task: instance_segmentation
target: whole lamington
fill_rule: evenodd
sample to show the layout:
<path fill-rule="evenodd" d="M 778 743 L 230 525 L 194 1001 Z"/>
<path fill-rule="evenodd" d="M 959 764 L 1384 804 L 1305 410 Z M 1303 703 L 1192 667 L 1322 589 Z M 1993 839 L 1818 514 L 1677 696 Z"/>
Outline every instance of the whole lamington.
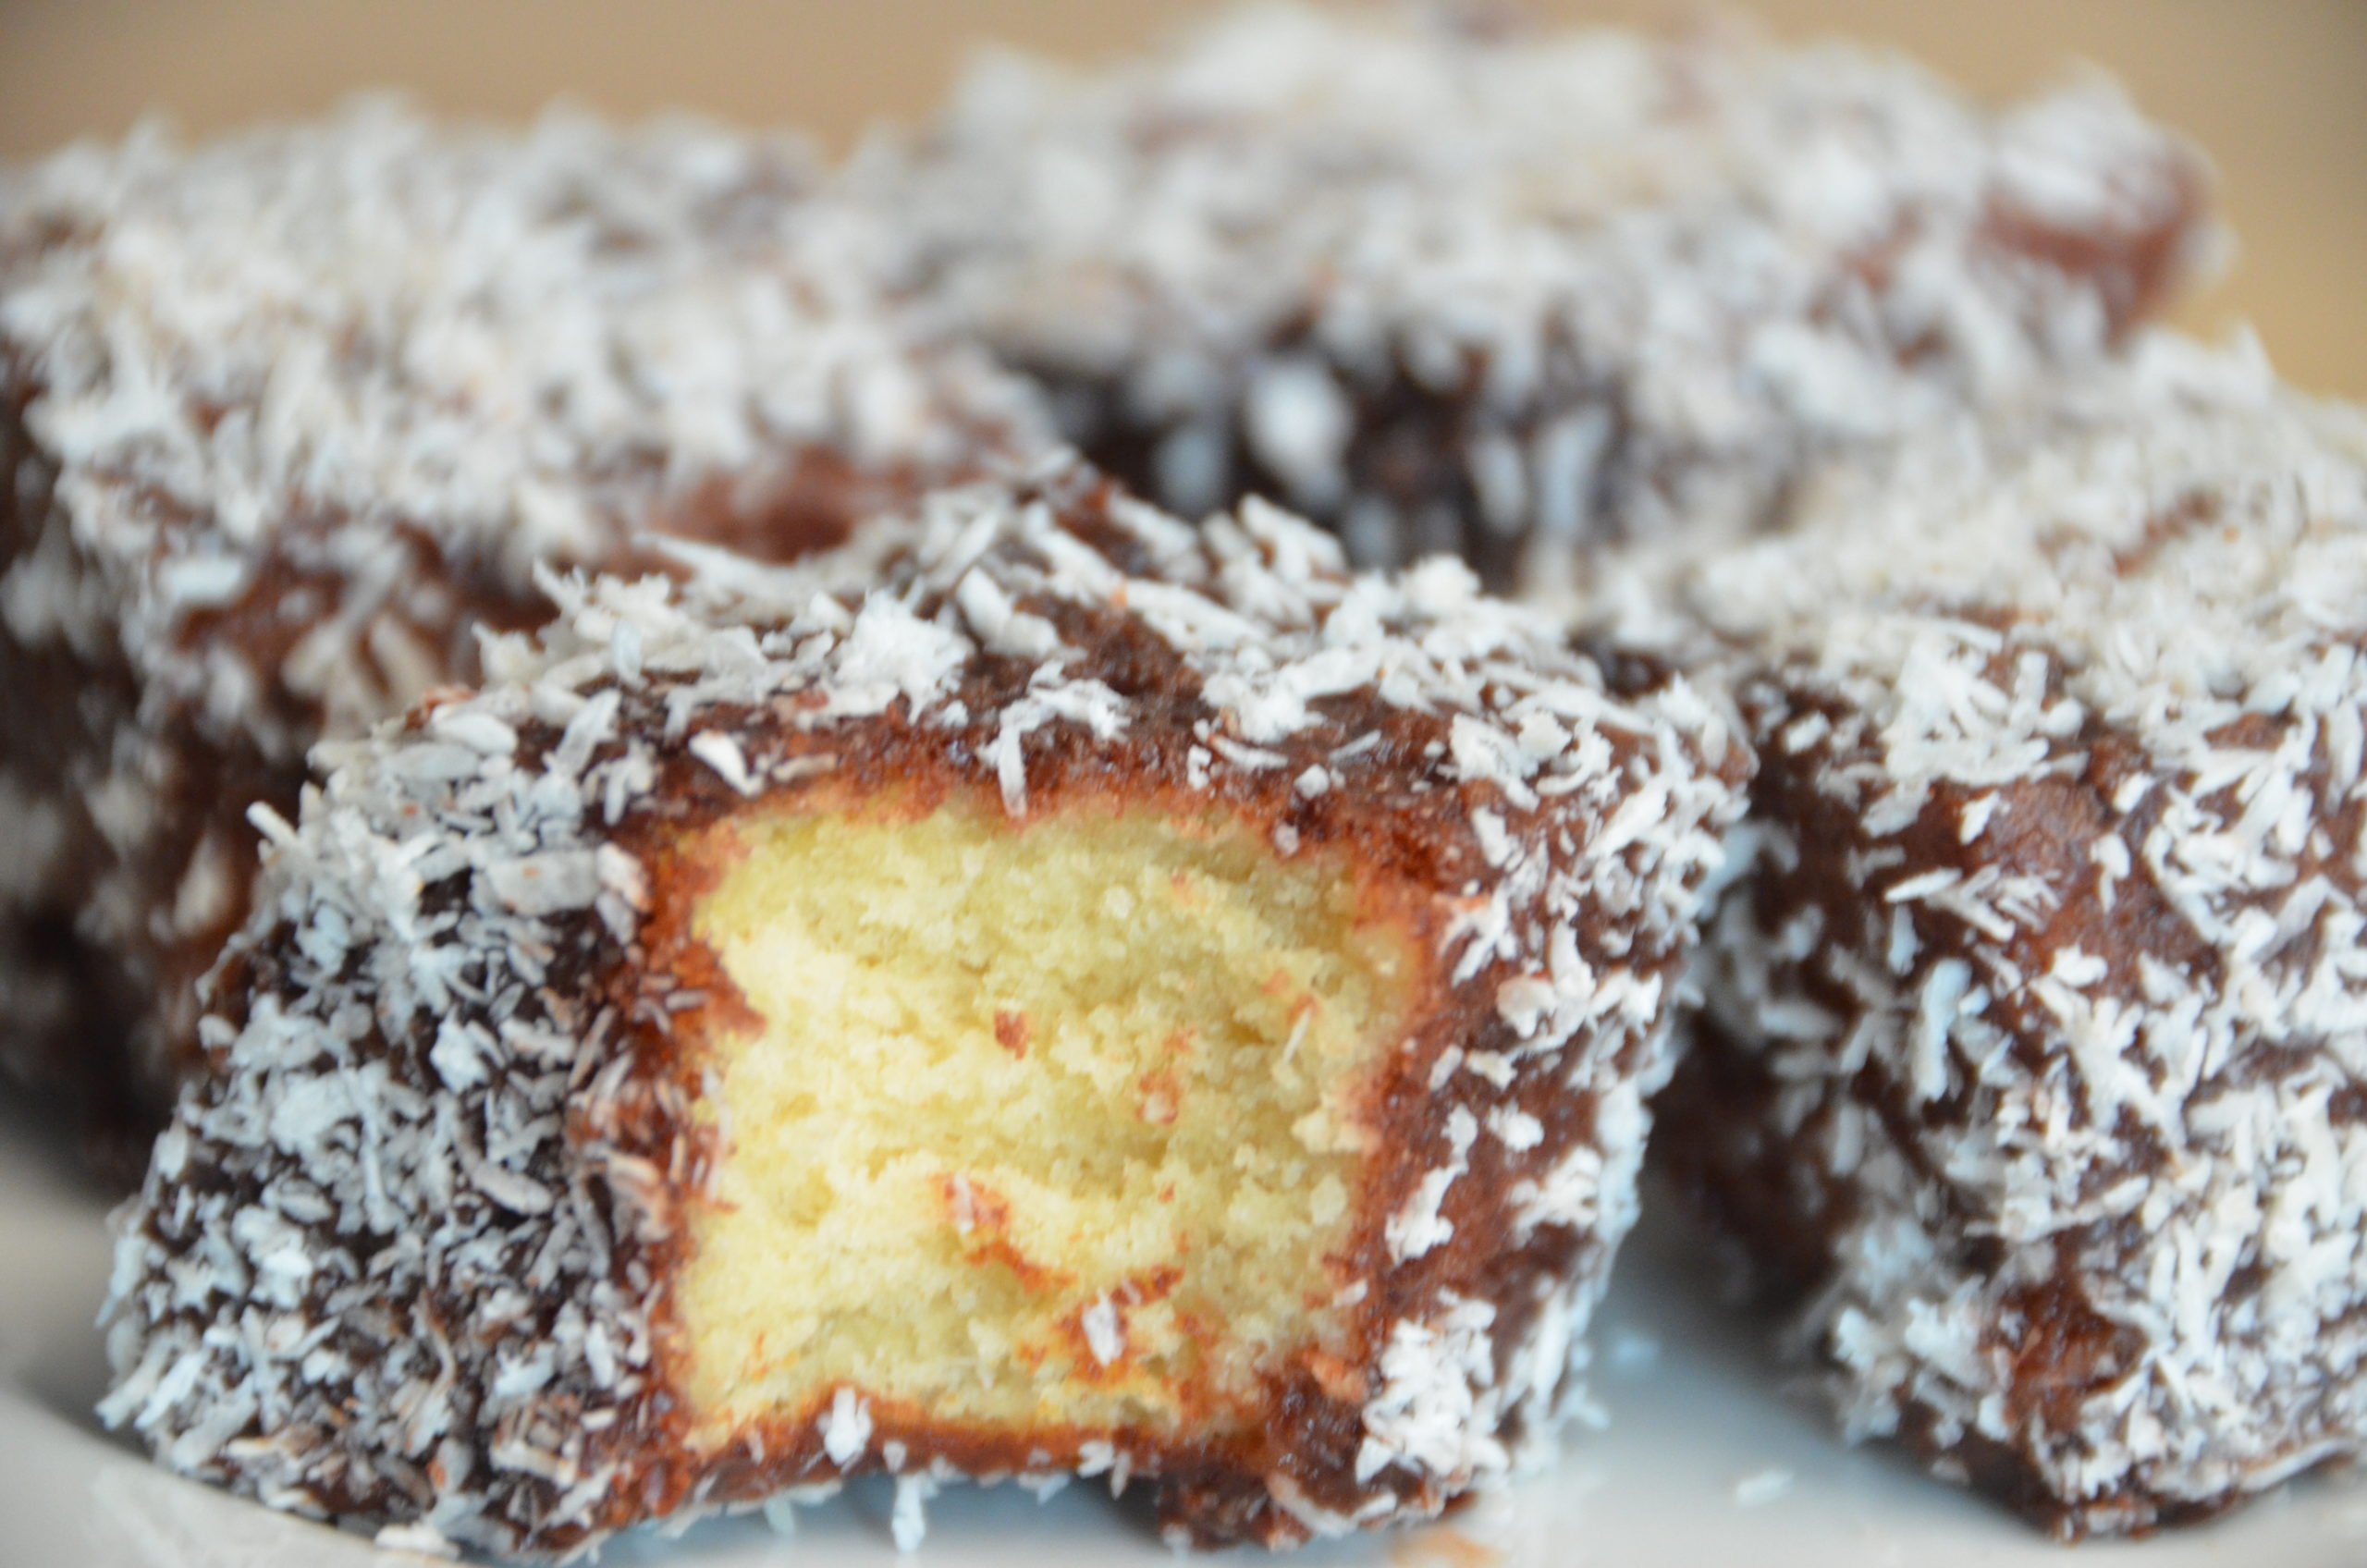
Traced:
<path fill-rule="evenodd" d="M 1466 568 L 1440 560 L 1399 579 L 1347 574 L 1333 539 L 1258 503 L 1196 530 L 1068 467 L 1021 486 L 958 492 L 798 570 L 675 550 L 679 577 L 563 584 L 564 617 L 538 641 L 498 643 L 484 692 L 441 699 L 348 749 L 294 826 L 276 821 L 257 913 L 215 977 L 203 1036 L 216 1066 L 185 1097 L 123 1229 L 109 1318 L 116 1386 L 103 1412 L 177 1467 L 294 1511 L 519 1554 L 569 1554 L 633 1525 L 808 1499 L 865 1471 L 897 1476 L 901 1538 L 938 1480 L 1094 1476 L 1147 1492 L 1171 1540 L 1275 1545 L 1429 1515 L 1541 1452 L 1576 1392 L 1586 1321 L 1634 1213 L 1649 1096 L 1667 1077 L 1672 994 L 1748 764 L 1717 710 L 1676 680 L 1616 693 L 1551 622 L 1480 596 Z"/>
<path fill-rule="evenodd" d="M 860 518 L 983 467 L 1033 427 L 1024 395 L 964 352 L 918 341 L 869 280 L 860 224 L 815 196 L 816 165 L 801 142 L 676 122 L 624 129 L 559 113 L 520 133 L 430 121 L 391 104 L 358 104 L 328 119 L 188 145 L 154 128 L 0 173 L 0 1070 L 70 1093 L 141 1154 L 194 1055 L 194 985 L 243 916 L 256 845 L 244 813 L 258 799 L 292 813 L 309 745 L 399 715 L 429 688 L 475 675 L 477 629 L 531 626 L 550 612 L 532 580 L 536 563 L 615 563 L 648 531 L 720 538 L 773 557 L 835 542 Z"/>
<path fill-rule="evenodd" d="M 1336 529 L 1363 565 L 1459 553 L 1492 585 L 1548 594 L 1587 581 L 1582 554 L 1600 545 L 1681 532 L 1706 545 L 1781 519 L 1796 477 L 1833 452 L 1869 449 L 2093 360 L 2175 296 L 2212 248 L 2201 160 L 2101 82 L 2077 83 L 1993 110 L 1898 57 L 1840 43 L 1780 45 L 1737 26 L 1660 31 L 1534 27 L 1464 6 L 1343 9 L 1258 4 L 1230 12 L 1146 55 L 1086 71 L 1005 54 L 981 66 L 922 135 L 872 148 L 844 183 L 889 214 L 902 271 L 932 308 L 1045 387 L 1073 441 L 1145 492 L 1188 517 L 1245 493 L 1272 496 Z"/>
<path fill-rule="evenodd" d="M 1848 480 L 1800 535 L 1695 570 L 1686 609 L 1723 643 L 1764 765 L 1755 790 L 1759 859 L 1707 944 L 1707 1035 L 1665 1102 L 1662 1154 L 1776 1279 L 1809 1292 L 1807 1328 L 1834 1365 L 1849 1432 L 1904 1439 L 1942 1475 L 1997 1493 L 2060 1536 L 2141 1530 L 2210 1513 L 2367 1443 L 2362 1197 L 2367 1195 L 2367 949 L 2362 949 L 2362 710 L 2367 710 L 2367 421 L 2283 390 L 2255 360 L 2160 339 L 2122 365 L 2053 390 L 2032 406 Z"/>

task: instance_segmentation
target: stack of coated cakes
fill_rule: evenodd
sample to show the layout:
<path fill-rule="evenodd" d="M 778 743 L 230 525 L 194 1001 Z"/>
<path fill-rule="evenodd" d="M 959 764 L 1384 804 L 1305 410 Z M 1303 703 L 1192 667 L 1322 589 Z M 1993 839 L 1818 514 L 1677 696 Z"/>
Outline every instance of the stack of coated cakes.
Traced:
<path fill-rule="evenodd" d="M 1812 1350 L 1847 1435 L 1890 1439 L 2062 1536 L 2143 1531 L 2218 1512 L 2367 1441 L 2367 418 L 2285 390 L 2254 354 L 2149 326 L 2220 251 L 2200 157 L 2095 83 L 1996 108 L 1858 48 L 1261 8 L 1091 72 L 995 59 L 931 122 L 831 165 L 794 137 L 553 116 L 521 132 L 435 122 L 386 103 L 194 146 L 149 131 L 0 174 L 0 1060 L 21 1088 L 72 1106 L 99 1168 L 146 1171 L 117 1219 L 104 1416 L 176 1470 L 399 1545 L 564 1559 L 631 1528 L 813 1501 L 866 1473 L 893 1476 L 900 1544 L 947 1482 L 1098 1480 L 1140 1500 L 1173 1544 L 1282 1546 L 1435 1516 L 1539 1464 L 1584 1399 L 1588 1321 L 1646 1195 L 1723 1229 Z"/>

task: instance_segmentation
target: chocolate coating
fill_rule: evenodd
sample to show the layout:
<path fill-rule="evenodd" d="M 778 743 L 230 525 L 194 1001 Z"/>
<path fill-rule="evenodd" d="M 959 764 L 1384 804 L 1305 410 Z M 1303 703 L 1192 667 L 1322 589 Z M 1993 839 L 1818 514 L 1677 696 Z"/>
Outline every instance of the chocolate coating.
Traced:
<path fill-rule="evenodd" d="M 1761 763 L 1751 802 L 1759 852 L 1705 944 L 1703 1036 L 1664 1102 L 1661 1159 L 1804 1310 L 1849 1433 L 1903 1440 L 1942 1476 L 1990 1490 L 2059 1537 L 2139 1532 L 2217 1513 L 2314 1465 L 2367 1449 L 2367 1269 L 2358 1173 L 2367 1168 L 2367 1016 L 2359 956 L 2367 888 L 2360 851 L 2367 726 L 2367 419 L 2285 391 L 2256 360 L 2163 337 L 1995 421 L 1846 477 L 1796 535 L 1666 579 L 1697 630 L 1690 647 L 1734 684 Z"/>
<path fill-rule="evenodd" d="M 8 866 L 0 883 L 0 1063 L 83 1100 L 101 1136 L 142 1143 L 194 1056 L 195 984 L 243 915 L 255 850 L 250 803 L 292 813 L 314 741 L 357 734 L 437 686 L 474 677 L 477 633 L 531 626 L 548 613 L 536 568 L 626 562 L 650 532 L 704 539 L 778 558 L 836 542 L 859 520 L 1039 442 L 1026 396 L 962 350 L 931 344 L 865 280 L 862 223 L 816 194 L 812 162 L 796 143 L 681 126 L 622 130 L 560 116 L 518 136 L 438 124 L 370 105 L 325 122 L 182 148 L 154 130 L 0 175 L 0 698 L 10 741 L 0 757 Z"/>
<path fill-rule="evenodd" d="M 1356 561 L 1386 565 L 1444 550 L 1470 561 L 1491 586 L 1552 595 L 1584 582 L 1583 555 L 1600 545 L 1688 534 L 1699 547 L 1781 521 L 1797 478 L 1833 453 L 1871 448 L 2091 361 L 2177 293 L 2210 249 L 2201 159 L 2092 84 L 1987 111 L 1901 59 L 1833 44 L 1780 47 L 1736 27 L 1663 33 L 1473 26 L 1451 14 L 1371 15 L 1265 6 L 1228 16 L 1149 55 L 1087 74 L 998 56 L 925 134 L 856 165 L 850 185 L 896 216 L 909 278 L 946 316 L 1044 386 L 1071 438 L 1118 476 L 1188 517 L 1243 494 L 1270 495 L 1338 530 Z"/>

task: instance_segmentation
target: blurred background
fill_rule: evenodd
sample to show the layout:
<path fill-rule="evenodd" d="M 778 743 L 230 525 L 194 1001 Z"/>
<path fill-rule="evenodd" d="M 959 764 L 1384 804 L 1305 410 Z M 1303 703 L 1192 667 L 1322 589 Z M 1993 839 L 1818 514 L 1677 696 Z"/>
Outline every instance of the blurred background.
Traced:
<path fill-rule="evenodd" d="M 355 89 L 393 85 L 438 108 L 517 118 L 559 94 L 619 115 L 687 106 L 744 123 L 793 123 L 842 148 L 871 123 L 923 116 L 971 50 L 996 39 L 1084 60 L 1127 49 L 1212 6 L 1200 0 L 0 0 L 0 157 L 24 157 L 85 134 L 114 135 L 153 110 L 195 131 L 318 110 Z M 2240 240 L 2229 277 L 2187 313 L 2202 330 L 2250 319 L 2289 377 L 2324 391 L 2367 396 L 2367 0 L 1760 0 L 1715 8 L 1757 14 L 1782 35 L 1840 33 L 1906 48 L 1984 96 L 2028 89 L 2084 61 L 2119 75 L 2149 112 L 2186 131 L 2208 151 L 2220 169 L 2222 209 Z M 1531 0 L 1501 7 L 1556 19 L 1680 19 L 1710 9 L 1695 0 Z"/>

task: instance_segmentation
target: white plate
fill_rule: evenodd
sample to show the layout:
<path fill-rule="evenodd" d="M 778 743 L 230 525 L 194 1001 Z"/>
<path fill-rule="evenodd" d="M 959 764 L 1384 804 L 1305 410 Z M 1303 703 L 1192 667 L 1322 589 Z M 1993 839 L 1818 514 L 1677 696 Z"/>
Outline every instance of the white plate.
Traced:
<path fill-rule="evenodd" d="M 2159 1568 L 2239 1562 L 2263 1568 L 2349 1568 L 2367 1561 L 2367 1490 L 2333 1479 L 2308 1482 L 2221 1523 L 2141 1543 L 2090 1546 L 2071 1555 L 1978 1500 L 1924 1478 L 1885 1450 L 1846 1451 L 1763 1349 L 1764 1329 L 1715 1305 L 1686 1243 L 1650 1226 L 1627 1256 L 1598 1341 L 1597 1396 L 1611 1419 L 1603 1431 L 1575 1430 L 1558 1466 L 1440 1526 L 1317 1548 L 1277 1562 L 1299 1568 L 1686 1568 L 1746 1561 L 1755 1568 L 2087 1568 L 2091 1564 Z M 168 1476 L 98 1428 L 89 1411 L 104 1389 L 104 1363 L 92 1317 L 105 1280 L 104 1200 L 85 1189 L 22 1110 L 0 1110 L 0 1568 L 387 1568 L 422 1560 L 387 1552 Z M 1081 1485 L 1039 1505 L 1011 1488 L 947 1491 L 933 1502 L 918 1568 L 1043 1568 L 1046 1563 L 1177 1564 L 1140 1521 Z M 884 1491 L 859 1486 L 846 1498 L 801 1513 L 793 1543 L 750 1521 L 711 1522 L 673 1541 L 640 1535 L 608 1548 L 606 1562 L 693 1568 L 794 1563 L 799 1568 L 894 1568 Z"/>

